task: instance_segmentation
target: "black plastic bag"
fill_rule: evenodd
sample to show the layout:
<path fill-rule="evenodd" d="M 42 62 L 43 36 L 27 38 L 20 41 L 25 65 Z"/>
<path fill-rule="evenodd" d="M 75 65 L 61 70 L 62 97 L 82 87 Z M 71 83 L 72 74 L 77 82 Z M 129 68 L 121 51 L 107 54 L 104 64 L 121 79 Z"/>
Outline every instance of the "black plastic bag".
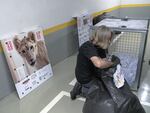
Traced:
<path fill-rule="evenodd" d="M 98 79 L 95 83 L 90 89 L 87 96 L 86 101 L 84 104 L 83 111 L 83 113 L 145 113 L 145 112 L 137 97 L 130 91 L 130 90 L 129 86 L 126 81 L 124 85 L 122 88 L 118 89 L 118 87 L 117 89 L 113 82 L 113 78 L 108 74 L 112 74 L 107 72 L 107 73 L 100 78 L 102 79 Z"/>

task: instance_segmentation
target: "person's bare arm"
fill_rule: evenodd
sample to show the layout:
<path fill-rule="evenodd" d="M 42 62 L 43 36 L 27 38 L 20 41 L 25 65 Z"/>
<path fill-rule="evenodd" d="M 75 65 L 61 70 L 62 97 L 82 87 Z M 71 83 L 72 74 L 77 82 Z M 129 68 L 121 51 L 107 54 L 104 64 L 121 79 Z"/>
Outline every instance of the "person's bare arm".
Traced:
<path fill-rule="evenodd" d="M 102 69 L 107 68 L 113 65 L 113 62 L 106 60 L 105 58 L 103 59 L 96 56 L 91 57 L 90 59 L 94 65 L 96 67 Z"/>

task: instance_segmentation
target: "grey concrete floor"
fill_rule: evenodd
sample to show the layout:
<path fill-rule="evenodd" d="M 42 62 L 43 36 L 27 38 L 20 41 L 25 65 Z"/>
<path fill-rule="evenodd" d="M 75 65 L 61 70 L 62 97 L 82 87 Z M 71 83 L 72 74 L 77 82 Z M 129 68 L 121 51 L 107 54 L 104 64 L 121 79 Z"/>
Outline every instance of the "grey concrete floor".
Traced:
<path fill-rule="evenodd" d="M 82 109 L 84 102 L 82 99 L 74 101 L 70 100 L 69 93 L 73 86 L 69 85 L 69 84 L 74 78 L 74 70 L 76 62 L 76 56 L 72 56 L 57 64 L 53 67 L 54 76 L 52 77 L 33 91 L 25 97 L 23 99 L 19 100 L 19 99 L 16 92 L 14 92 L 0 101 L 0 113 L 82 113 Z M 144 63 L 143 68 L 143 74 L 146 75 L 142 77 L 142 80 L 140 88 L 136 94 L 142 102 L 143 106 L 146 111 L 146 113 L 150 113 L 150 70 L 148 65 Z"/>

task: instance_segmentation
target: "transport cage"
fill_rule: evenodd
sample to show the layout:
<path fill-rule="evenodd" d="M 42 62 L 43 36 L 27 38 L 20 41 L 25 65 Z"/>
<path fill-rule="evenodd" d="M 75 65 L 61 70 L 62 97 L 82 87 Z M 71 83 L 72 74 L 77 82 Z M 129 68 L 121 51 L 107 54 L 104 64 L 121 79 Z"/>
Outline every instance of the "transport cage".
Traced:
<path fill-rule="evenodd" d="M 117 56 L 121 59 L 122 68 L 125 78 L 131 87 L 132 90 L 136 90 L 138 89 L 140 85 L 140 81 L 142 68 L 142 64 L 144 55 L 145 45 L 147 37 L 149 21 L 147 20 L 134 19 L 112 18 L 105 18 L 105 19 L 95 25 L 96 26 L 95 28 L 102 25 L 105 25 L 111 28 L 114 33 L 116 33 L 113 38 L 114 38 L 108 50 L 108 54 L 113 54 Z"/>

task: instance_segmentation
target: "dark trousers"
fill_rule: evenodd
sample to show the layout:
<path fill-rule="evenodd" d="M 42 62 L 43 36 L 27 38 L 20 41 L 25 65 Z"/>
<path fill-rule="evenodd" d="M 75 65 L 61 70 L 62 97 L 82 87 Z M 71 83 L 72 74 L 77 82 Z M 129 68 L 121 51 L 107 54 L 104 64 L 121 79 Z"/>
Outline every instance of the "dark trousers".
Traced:
<path fill-rule="evenodd" d="M 82 94 L 85 98 L 86 97 L 88 93 L 90 88 L 92 87 L 90 86 L 93 86 L 95 82 L 95 79 L 91 80 L 89 83 L 83 84 L 81 84 L 81 96 Z"/>
<path fill-rule="evenodd" d="M 83 96 L 81 97 L 86 97 L 88 93 L 90 88 L 91 88 L 92 84 L 93 86 L 96 80 L 97 79 L 95 79 L 94 79 L 89 82 L 85 84 L 82 84 L 78 82 L 77 81 L 74 87 L 71 92 L 73 92 L 73 94 Z"/>

